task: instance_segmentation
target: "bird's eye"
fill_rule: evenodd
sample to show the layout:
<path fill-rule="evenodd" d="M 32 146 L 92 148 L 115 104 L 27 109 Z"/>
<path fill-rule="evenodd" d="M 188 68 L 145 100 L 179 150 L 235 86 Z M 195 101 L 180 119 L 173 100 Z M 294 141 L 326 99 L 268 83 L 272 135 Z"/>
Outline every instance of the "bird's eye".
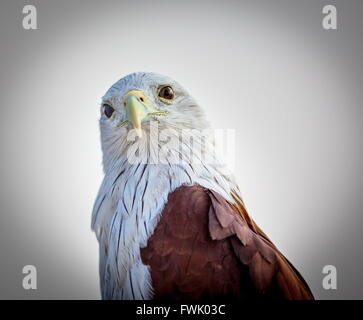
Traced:
<path fill-rule="evenodd" d="M 159 97 L 164 98 L 162 99 L 172 100 L 174 97 L 174 93 L 173 89 L 169 86 L 165 86 L 161 88 L 159 92 Z"/>
<path fill-rule="evenodd" d="M 104 104 L 103 107 L 103 111 L 107 118 L 110 118 L 112 115 L 114 111 L 114 108 L 108 104 Z"/>

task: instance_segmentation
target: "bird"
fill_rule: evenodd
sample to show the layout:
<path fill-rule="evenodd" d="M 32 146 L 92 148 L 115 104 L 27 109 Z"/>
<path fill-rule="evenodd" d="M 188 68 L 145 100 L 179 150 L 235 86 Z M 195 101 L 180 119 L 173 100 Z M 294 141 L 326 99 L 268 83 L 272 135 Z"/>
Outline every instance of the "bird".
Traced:
<path fill-rule="evenodd" d="M 123 77 L 111 86 L 102 98 L 99 123 L 104 176 L 93 207 L 91 224 L 99 243 L 99 273 L 101 297 L 107 300 L 170 300 L 177 301 L 269 299 L 274 300 L 313 300 L 314 296 L 307 283 L 299 272 L 279 250 L 251 218 L 242 199 L 241 193 L 233 175 L 216 151 L 216 144 L 213 138 L 213 129 L 207 119 L 206 112 L 182 86 L 170 77 L 151 72 L 136 72 Z"/>

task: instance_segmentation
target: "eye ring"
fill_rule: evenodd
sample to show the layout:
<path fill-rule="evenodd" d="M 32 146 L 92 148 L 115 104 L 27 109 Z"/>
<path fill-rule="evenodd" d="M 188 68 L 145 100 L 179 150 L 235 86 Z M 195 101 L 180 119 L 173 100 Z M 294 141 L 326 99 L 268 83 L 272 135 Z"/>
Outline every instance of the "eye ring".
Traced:
<path fill-rule="evenodd" d="M 173 100 L 175 96 L 173 88 L 169 85 L 165 85 L 167 86 L 162 86 L 159 90 L 158 97 L 165 100 Z"/>
<path fill-rule="evenodd" d="M 108 119 L 110 119 L 112 116 L 115 110 L 109 103 L 105 103 L 101 106 L 103 107 L 103 112 Z"/>

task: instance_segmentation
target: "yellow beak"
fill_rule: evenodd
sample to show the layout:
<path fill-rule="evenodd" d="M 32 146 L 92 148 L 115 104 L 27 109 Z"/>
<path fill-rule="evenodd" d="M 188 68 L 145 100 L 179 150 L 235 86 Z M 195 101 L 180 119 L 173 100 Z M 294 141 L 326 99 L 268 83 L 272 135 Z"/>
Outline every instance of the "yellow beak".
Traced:
<path fill-rule="evenodd" d="M 139 90 L 130 90 L 123 98 L 124 105 L 126 109 L 126 118 L 132 125 L 136 132 L 139 137 L 142 137 L 142 129 L 141 125 L 142 121 L 146 119 L 149 114 L 157 111 L 156 109 L 147 104 L 146 98 L 143 92 Z"/>
<path fill-rule="evenodd" d="M 130 96 L 127 98 L 126 105 L 126 114 L 127 120 L 128 120 L 132 123 L 133 127 L 136 131 L 137 135 L 140 137 L 142 136 L 142 132 L 141 123 L 142 121 L 147 115 L 145 108 L 137 99 L 135 96 Z"/>

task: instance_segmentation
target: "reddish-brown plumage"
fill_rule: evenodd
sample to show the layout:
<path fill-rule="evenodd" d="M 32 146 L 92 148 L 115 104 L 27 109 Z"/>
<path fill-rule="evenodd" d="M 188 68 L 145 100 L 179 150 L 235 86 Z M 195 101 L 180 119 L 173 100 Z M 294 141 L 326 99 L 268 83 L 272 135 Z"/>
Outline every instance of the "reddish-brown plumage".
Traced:
<path fill-rule="evenodd" d="M 154 299 L 179 300 L 212 299 L 248 299 L 261 298 L 284 299 L 313 299 L 311 291 L 299 273 L 283 256 L 248 216 L 241 201 L 230 204 L 219 194 L 199 186 L 182 186 L 169 195 L 168 200 L 153 234 L 148 241 L 147 247 L 141 249 L 141 255 L 143 263 L 150 266 Z"/>

